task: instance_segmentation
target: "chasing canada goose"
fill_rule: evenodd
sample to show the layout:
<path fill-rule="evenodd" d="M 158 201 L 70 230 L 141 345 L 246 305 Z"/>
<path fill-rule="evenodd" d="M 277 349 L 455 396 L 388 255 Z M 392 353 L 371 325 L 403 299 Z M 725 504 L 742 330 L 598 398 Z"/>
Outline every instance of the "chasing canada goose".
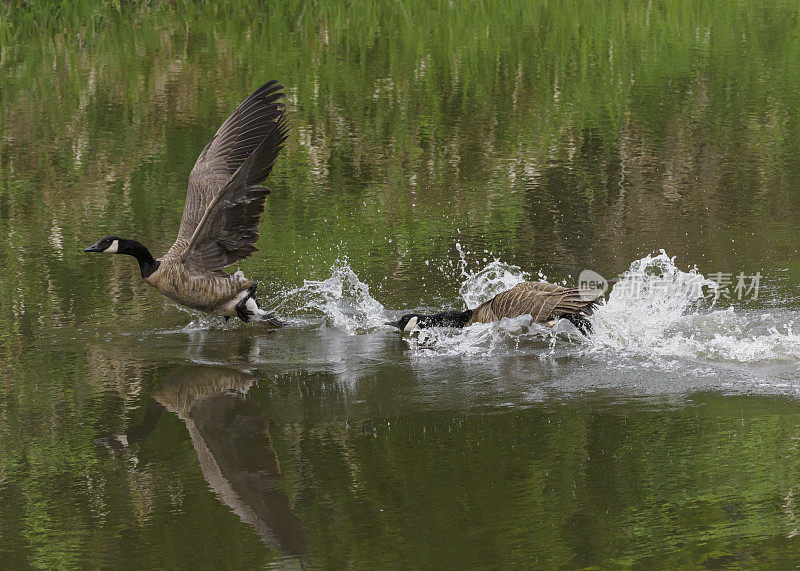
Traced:
<path fill-rule="evenodd" d="M 258 249 L 254 246 L 259 234 L 258 228 L 269 189 L 259 185 L 268 177 L 287 135 L 283 86 L 272 80 L 259 88 L 240 104 L 226 120 L 200 154 L 189 176 L 187 195 L 177 239 L 168 252 L 156 260 L 142 243 L 112 235 L 103 237 L 83 251 L 132 255 L 138 260 L 142 278 L 169 298 L 183 306 L 226 317 L 237 316 L 246 323 L 255 315 L 279 327 L 282 323 L 260 308 L 255 298 L 256 282 L 246 279 L 240 271 L 230 275 L 221 269 L 249 256 Z"/>
<path fill-rule="evenodd" d="M 591 323 L 585 318 L 592 314 L 603 294 L 602 290 L 571 288 L 544 282 L 522 282 L 507 290 L 496 295 L 473 310 L 443 312 L 431 315 L 413 314 L 404 315 L 396 322 L 386 323 L 408 333 L 415 328 L 442 327 L 452 327 L 461 328 L 477 323 L 486 323 L 498 321 L 505 317 L 511 318 L 526 315 L 532 315 L 534 322 L 552 326 L 561 318 L 569 320 L 584 334 L 591 332 Z"/>

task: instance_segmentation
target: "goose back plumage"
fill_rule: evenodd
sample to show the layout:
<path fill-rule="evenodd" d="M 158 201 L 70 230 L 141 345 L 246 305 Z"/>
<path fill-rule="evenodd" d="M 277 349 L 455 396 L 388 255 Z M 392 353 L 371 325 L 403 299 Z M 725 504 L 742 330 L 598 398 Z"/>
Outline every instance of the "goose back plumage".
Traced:
<path fill-rule="evenodd" d="M 601 291 L 582 290 L 543 282 L 523 282 L 499 294 L 476 308 L 467 324 L 495 322 L 505 317 L 511 318 L 530 314 L 536 323 L 544 323 L 570 315 L 591 315 L 596 307 L 602 295 Z"/>

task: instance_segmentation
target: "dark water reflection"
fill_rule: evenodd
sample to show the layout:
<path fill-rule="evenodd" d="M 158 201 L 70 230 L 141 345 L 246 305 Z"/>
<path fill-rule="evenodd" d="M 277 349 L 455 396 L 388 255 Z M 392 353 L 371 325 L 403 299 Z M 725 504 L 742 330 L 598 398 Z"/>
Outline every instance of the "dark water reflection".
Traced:
<path fill-rule="evenodd" d="M 794 2 L 698 3 L 473 3 L 469 12 L 450 2 L 339 3 L 322 0 L 313 4 L 183 4 L 6 3 L 0 9 L 0 555 L 3 567 L 314 567 L 683 566 L 796 566 L 800 361 L 798 265 L 800 130 L 798 6 Z M 160 255 L 173 241 L 183 205 L 186 177 L 197 155 L 229 111 L 257 85 L 272 77 L 286 83 L 292 133 L 274 171 L 257 255 L 240 264 L 293 325 L 278 332 L 206 321 L 175 308 L 139 281 L 132 260 L 83 256 L 80 249 L 108 231 L 140 239 Z M 373 323 L 402 309 L 460 306 L 459 285 L 493 259 L 570 282 L 586 267 L 610 277 L 658 248 L 703 273 L 762 273 L 758 299 L 728 299 L 680 322 L 654 341 L 643 326 L 626 346 L 508 336 L 486 351 L 471 333 L 471 352 L 428 352 Z M 328 304 L 307 304 L 305 280 L 347 291 Z M 370 292 L 339 282 L 349 270 Z M 352 318 L 366 307 L 376 320 Z"/>
<path fill-rule="evenodd" d="M 174 370 L 153 389 L 152 397 L 156 403 L 175 413 L 185 422 L 204 477 L 219 499 L 245 522 L 253 527 L 261 539 L 284 555 L 303 556 L 306 552 L 306 544 L 301 524 L 292 511 L 286 492 L 281 488 L 282 476 L 279 463 L 271 442 L 267 420 L 262 409 L 241 397 L 253 383 L 252 377 L 235 370 L 210 366 L 184 366 Z M 122 435 L 112 437 L 117 443 L 128 445 L 140 442 L 154 428 L 160 408 L 151 404 L 147 408 L 142 422 Z"/>
<path fill-rule="evenodd" d="M 184 334 L 148 335 L 139 349 L 120 337 L 86 344 L 85 373 L 58 355 L 36 370 L 51 377 L 81 379 L 81 395 L 39 397 L 59 404 L 57 413 L 5 394 L 3 538 L 29 537 L 29 553 L 19 541 L 4 542 L 6 560 L 47 565 L 57 561 L 101 565 L 164 561 L 177 566 L 289 564 L 324 566 L 425 566 L 441 560 L 470 566 L 627 564 L 754 565 L 794 556 L 800 408 L 794 398 L 725 395 L 719 380 L 682 379 L 681 374 L 614 373 L 609 367 L 556 358 L 539 362 L 508 357 L 486 368 L 451 361 L 450 369 L 409 364 L 406 348 L 385 332 L 355 337 L 323 326 L 320 330 L 262 333 L 210 330 L 202 339 Z M 52 433 L 65 435 L 44 458 L 28 442 L 42 442 Z M 310 366 L 299 344 L 310 345 L 319 358 Z M 36 515 L 50 533 L 29 536 Z M 36 496 L 59 509 L 37 508 Z"/>

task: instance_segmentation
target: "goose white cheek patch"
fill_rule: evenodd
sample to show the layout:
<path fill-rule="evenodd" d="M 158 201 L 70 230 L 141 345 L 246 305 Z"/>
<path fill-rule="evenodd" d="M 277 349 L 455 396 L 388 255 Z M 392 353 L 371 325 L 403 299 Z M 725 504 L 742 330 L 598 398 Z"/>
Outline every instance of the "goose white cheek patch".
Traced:
<path fill-rule="evenodd" d="M 119 244 L 118 240 L 114 240 L 111 245 L 104 251 L 107 253 L 117 253 L 118 251 Z"/>
<path fill-rule="evenodd" d="M 404 328 L 403 331 L 408 332 L 410 332 L 416 325 L 418 321 L 418 317 L 412 317 Z"/>

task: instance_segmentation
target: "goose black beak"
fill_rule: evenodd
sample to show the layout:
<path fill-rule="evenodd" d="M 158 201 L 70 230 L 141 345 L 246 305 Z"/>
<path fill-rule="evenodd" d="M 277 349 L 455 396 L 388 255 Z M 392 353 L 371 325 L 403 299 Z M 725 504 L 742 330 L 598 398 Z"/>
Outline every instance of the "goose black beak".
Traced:
<path fill-rule="evenodd" d="M 396 327 L 399 329 L 400 329 L 399 320 L 395 322 L 384 322 L 384 325 L 387 325 Z"/>
<path fill-rule="evenodd" d="M 98 252 L 102 251 L 99 248 L 97 243 L 94 244 L 88 247 L 83 250 L 85 252 Z"/>

